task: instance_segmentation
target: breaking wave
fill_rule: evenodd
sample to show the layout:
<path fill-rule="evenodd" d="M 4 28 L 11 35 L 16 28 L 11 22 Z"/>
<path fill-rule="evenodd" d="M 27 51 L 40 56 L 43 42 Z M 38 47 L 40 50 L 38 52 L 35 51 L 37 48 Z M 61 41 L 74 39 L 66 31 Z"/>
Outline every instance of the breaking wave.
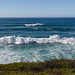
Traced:
<path fill-rule="evenodd" d="M 26 24 L 24 25 L 29 27 L 30 26 L 34 26 L 43 25 L 45 25 L 40 23 L 37 23 L 33 24 Z"/>
<path fill-rule="evenodd" d="M 49 38 L 36 38 L 26 37 L 22 37 L 16 36 L 18 37 L 14 36 L 5 36 L 0 38 L 0 43 L 6 44 L 4 43 L 12 44 L 10 43 L 17 44 L 23 44 L 36 43 L 44 43 L 42 44 L 47 43 L 57 43 L 70 44 L 75 44 L 75 38 L 71 37 L 71 38 L 64 37 L 62 38 L 61 39 L 59 35 L 55 35 L 51 36 L 51 34 Z"/>

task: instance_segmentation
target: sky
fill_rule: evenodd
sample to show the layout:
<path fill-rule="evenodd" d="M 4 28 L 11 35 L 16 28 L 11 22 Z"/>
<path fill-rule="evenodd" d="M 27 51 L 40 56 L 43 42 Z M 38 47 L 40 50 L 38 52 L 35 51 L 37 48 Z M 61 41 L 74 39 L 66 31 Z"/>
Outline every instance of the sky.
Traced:
<path fill-rule="evenodd" d="M 75 17 L 75 0 L 0 0 L 0 17 Z"/>

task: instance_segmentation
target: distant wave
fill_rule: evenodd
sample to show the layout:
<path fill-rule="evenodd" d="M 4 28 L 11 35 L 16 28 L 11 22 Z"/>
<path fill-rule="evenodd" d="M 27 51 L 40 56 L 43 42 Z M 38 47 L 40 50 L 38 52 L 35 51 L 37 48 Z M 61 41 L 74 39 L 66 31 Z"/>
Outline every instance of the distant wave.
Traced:
<path fill-rule="evenodd" d="M 40 23 L 36 23 L 34 24 L 25 24 L 25 26 L 34 26 L 43 25 L 45 25 Z"/>
<path fill-rule="evenodd" d="M 49 28 L 46 27 L 42 28 L 44 27 L 40 28 L 31 28 L 33 27 L 29 28 L 27 27 L 25 28 L 21 26 L 17 26 L 19 27 L 9 27 L 11 28 L 7 27 L 3 27 L 5 28 L 0 27 L 0 31 L 5 30 L 9 31 L 7 30 L 16 31 L 18 30 L 21 31 L 19 30 L 24 31 L 75 31 L 75 29 L 73 28 L 53 28 L 47 27 Z"/>
<path fill-rule="evenodd" d="M 55 35 L 51 36 L 51 34 L 49 38 L 37 38 L 25 37 L 21 37 L 17 36 L 19 37 L 11 36 L 5 36 L 0 38 L 0 43 L 4 43 L 2 44 L 6 43 L 10 43 L 9 44 L 11 43 L 16 44 L 22 44 L 35 43 L 57 43 L 70 44 L 75 44 L 75 38 L 71 37 L 72 38 L 65 38 L 67 37 L 62 38 L 61 39 L 59 35 Z"/>

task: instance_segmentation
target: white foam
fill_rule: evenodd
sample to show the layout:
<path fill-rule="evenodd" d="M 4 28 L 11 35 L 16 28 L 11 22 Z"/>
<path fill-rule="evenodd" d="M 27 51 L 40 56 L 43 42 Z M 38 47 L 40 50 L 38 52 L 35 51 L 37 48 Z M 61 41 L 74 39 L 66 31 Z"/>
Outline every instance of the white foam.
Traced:
<path fill-rule="evenodd" d="M 44 25 L 40 23 L 36 23 L 34 24 L 25 24 L 25 26 L 33 26 Z"/>
<path fill-rule="evenodd" d="M 40 61 L 41 62 L 42 61 L 54 59 L 62 59 L 60 58 L 65 59 L 74 59 L 75 57 L 75 45 L 68 44 L 64 45 L 66 44 L 60 44 L 54 43 L 56 44 L 35 44 L 31 45 L 33 44 L 26 45 L 22 45 L 8 44 L 0 44 L 0 64 L 4 64 L 16 62 L 36 62 Z M 54 36 L 56 35 L 52 36 L 50 36 L 50 40 L 51 38 L 56 39 L 60 39 L 60 37 L 58 35 Z M 56 37 L 56 38 L 53 37 L 55 36 Z M 19 38 L 18 36 L 17 38 Z"/>
<path fill-rule="evenodd" d="M 61 39 L 59 35 L 55 35 L 51 36 L 51 34 L 49 38 L 37 38 L 25 37 L 21 37 L 17 36 L 19 37 L 11 36 L 5 36 L 0 38 L 0 43 L 4 43 L 2 44 L 7 43 L 12 44 L 10 43 L 17 44 L 21 44 L 34 43 L 58 43 L 71 44 L 75 44 L 75 38 L 74 37 L 68 38 L 66 37 L 62 38 Z"/>

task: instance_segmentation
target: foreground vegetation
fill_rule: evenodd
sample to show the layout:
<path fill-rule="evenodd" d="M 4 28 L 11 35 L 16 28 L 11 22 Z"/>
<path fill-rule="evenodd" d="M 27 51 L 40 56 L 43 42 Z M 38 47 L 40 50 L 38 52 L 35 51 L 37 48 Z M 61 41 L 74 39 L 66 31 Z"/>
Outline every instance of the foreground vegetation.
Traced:
<path fill-rule="evenodd" d="M 32 62 L 33 63 L 27 62 L 14 63 L 8 64 L 0 64 L 0 75 L 75 75 L 75 60 L 61 59 L 60 60 L 54 59 L 55 60 L 40 62 L 36 62 L 38 63 Z"/>

